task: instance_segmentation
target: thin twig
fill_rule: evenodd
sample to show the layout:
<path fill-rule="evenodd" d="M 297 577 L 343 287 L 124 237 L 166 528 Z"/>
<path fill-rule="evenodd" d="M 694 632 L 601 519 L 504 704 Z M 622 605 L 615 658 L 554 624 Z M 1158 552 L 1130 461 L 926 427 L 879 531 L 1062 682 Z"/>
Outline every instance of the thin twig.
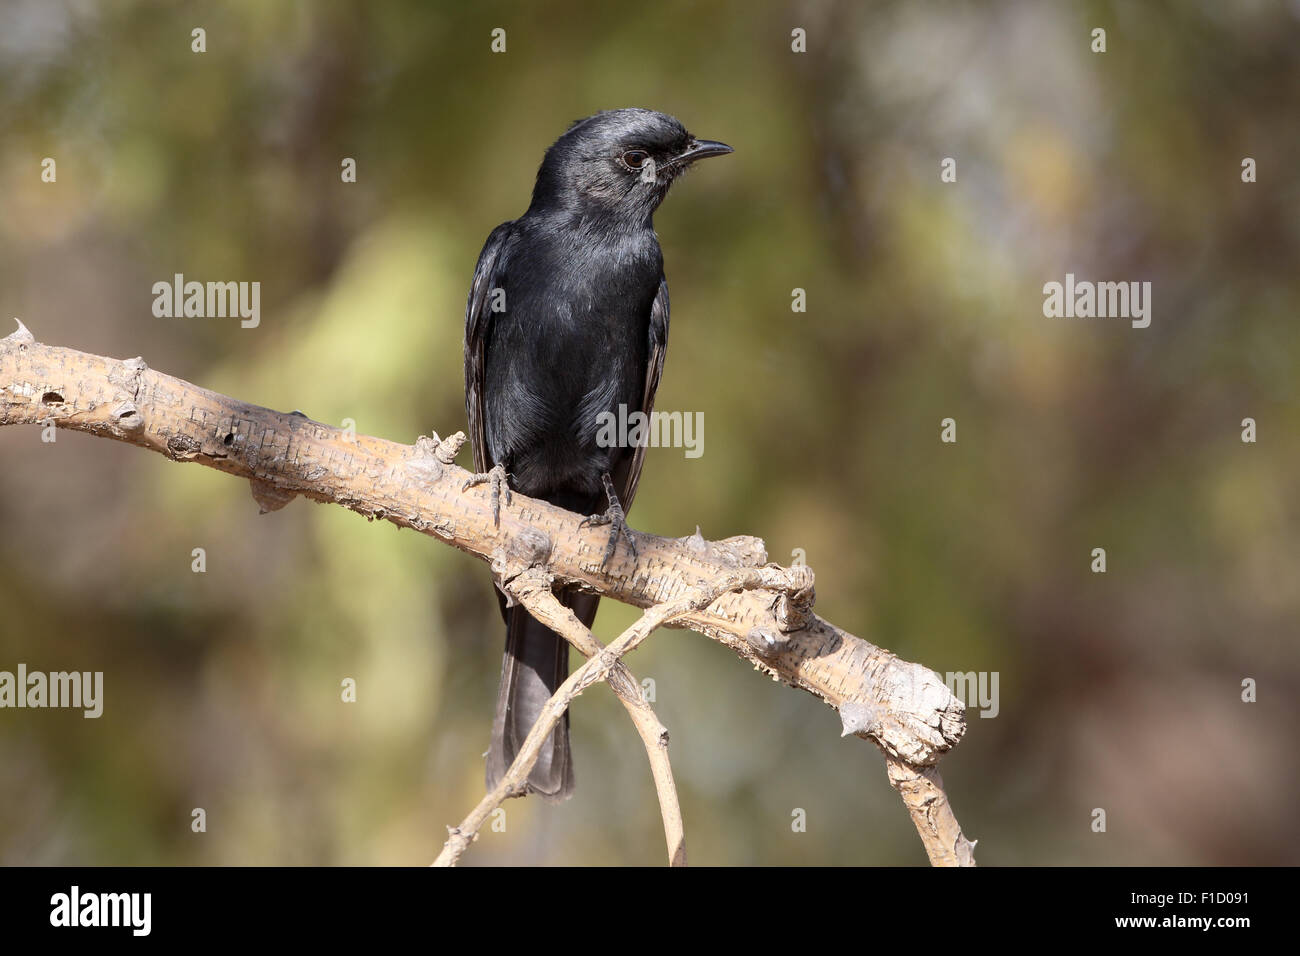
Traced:
<path fill-rule="evenodd" d="M 766 588 L 778 591 L 789 591 L 791 575 L 784 568 L 764 567 L 727 572 L 708 584 L 691 588 L 676 599 L 650 608 L 614 641 L 588 660 L 565 681 L 545 705 L 512 764 L 494 789 L 486 795 L 458 827 L 449 827 L 449 837 L 434 866 L 453 866 L 472 841 L 486 818 L 511 794 L 518 790 L 537 760 L 544 742 L 575 698 L 591 685 L 605 679 L 618 661 L 641 643 L 656 629 L 668 621 L 704 609 L 721 595 L 731 591 Z"/>
<path fill-rule="evenodd" d="M 655 785 L 662 817 L 670 866 L 686 866 L 686 854 L 683 817 L 668 755 L 668 733 L 646 698 L 638 681 L 622 661 L 617 661 L 605 680 L 627 710 L 645 746 Z M 551 587 L 552 577 L 539 569 L 529 569 L 516 576 L 506 589 L 538 620 L 563 637 L 589 659 L 600 653 L 605 647 L 570 609 L 557 599 Z"/>
<path fill-rule="evenodd" d="M 907 807 L 933 866 L 954 867 L 975 867 L 974 848 L 977 841 L 969 841 L 961 831 L 943 787 L 942 779 L 935 767 L 919 768 L 886 755 L 889 780 Z"/>

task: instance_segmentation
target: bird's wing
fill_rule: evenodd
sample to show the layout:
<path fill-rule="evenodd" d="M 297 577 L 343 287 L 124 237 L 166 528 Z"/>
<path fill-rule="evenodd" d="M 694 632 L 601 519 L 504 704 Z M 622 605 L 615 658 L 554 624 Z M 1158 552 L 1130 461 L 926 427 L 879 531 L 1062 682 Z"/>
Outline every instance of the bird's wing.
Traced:
<path fill-rule="evenodd" d="M 499 284 L 506 258 L 502 253 L 514 223 L 507 222 L 493 230 L 486 241 L 477 263 L 467 303 L 465 335 L 465 378 L 466 406 L 470 438 L 476 472 L 485 473 L 495 464 L 490 461 L 485 432 L 486 418 L 483 403 L 483 393 L 485 370 L 485 353 L 492 317 L 490 298 L 490 291 Z"/>
<path fill-rule="evenodd" d="M 649 326 L 648 362 L 641 410 L 648 420 L 653 410 L 655 397 L 662 373 L 668 337 L 670 310 L 667 282 L 662 275 L 659 288 L 652 305 Z M 636 492 L 646 453 L 646 444 L 639 444 L 632 455 L 617 466 L 612 478 L 624 509 L 630 508 Z"/>

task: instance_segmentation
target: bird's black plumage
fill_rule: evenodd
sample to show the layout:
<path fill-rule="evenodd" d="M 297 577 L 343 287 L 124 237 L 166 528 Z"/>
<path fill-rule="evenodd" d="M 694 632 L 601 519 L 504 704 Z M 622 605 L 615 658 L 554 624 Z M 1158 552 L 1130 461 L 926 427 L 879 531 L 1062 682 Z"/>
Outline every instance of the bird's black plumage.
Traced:
<path fill-rule="evenodd" d="M 652 216 L 676 177 L 696 159 L 732 151 L 723 144 L 693 138 L 674 117 L 647 110 L 627 109 L 601 112 L 572 125 L 546 152 L 526 214 L 493 230 L 480 254 L 468 300 L 465 339 L 466 404 L 477 472 L 504 467 L 512 489 L 585 515 L 605 510 L 604 476 L 609 476 L 625 510 L 632 503 L 646 448 L 602 447 L 597 441 L 602 413 L 651 412 L 664 361 L 669 321 L 668 292 Z M 487 768 L 490 788 L 502 777 L 545 703 L 568 673 L 568 643 L 533 619 L 523 607 L 507 608 L 501 597 L 508 635 Z M 556 799 L 569 796 L 574 785 L 566 713 L 529 776 L 527 789 Z M 590 627 L 599 599 L 573 592 L 558 595 Z"/>

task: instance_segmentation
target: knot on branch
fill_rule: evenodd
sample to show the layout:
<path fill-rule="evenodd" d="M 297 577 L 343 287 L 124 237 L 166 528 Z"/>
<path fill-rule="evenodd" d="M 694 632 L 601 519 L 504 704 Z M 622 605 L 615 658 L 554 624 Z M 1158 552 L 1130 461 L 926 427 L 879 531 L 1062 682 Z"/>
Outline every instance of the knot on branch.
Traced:
<path fill-rule="evenodd" d="M 705 540 L 698 525 L 694 533 L 679 539 L 686 547 L 706 558 L 715 560 L 725 566 L 735 568 L 747 568 L 761 566 L 767 563 L 766 543 L 759 537 L 745 535 L 735 536 L 714 542 Z"/>
<path fill-rule="evenodd" d="M 200 442 L 191 436 L 182 434 L 176 434 L 169 437 L 166 444 L 166 452 L 168 456 L 177 461 L 189 461 L 197 458 L 201 452 L 202 446 Z"/>
<path fill-rule="evenodd" d="M 17 317 L 14 319 L 18 326 L 17 330 L 0 340 L 0 345 L 11 346 L 21 346 L 34 344 L 35 340 L 33 335 Z"/>
<path fill-rule="evenodd" d="M 465 434 L 457 432 L 445 439 L 441 439 L 435 431 L 429 436 L 419 436 L 415 443 L 415 457 L 407 465 L 425 474 L 429 480 L 435 480 L 441 477 L 445 466 L 453 464 L 455 459 L 466 440 Z"/>
<path fill-rule="evenodd" d="M 754 627 L 747 633 L 747 642 L 762 658 L 771 658 L 776 656 L 789 646 L 790 640 L 788 636 L 770 628 Z"/>
<path fill-rule="evenodd" d="M 128 432 L 141 430 L 144 424 L 143 418 L 138 407 L 132 402 L 122 402 L 115 406 L 111 413 L 114 423 L 121 429 Z"/>
<path fill-rule="evenodd" d="M 842 723 L 842 736 L 855 735 L 871 736 L 877 734 L 882 728 L 880 712 L 876 705 L 870 702 L 845 701 L 841 706 L 839 711 Z"/>
<path fill-rule="evenodd" d="M 526 525 L 520 529 L 507 540 L 504 549 L 508 564 L 531 568 L 547 564 L 553 547 L 552 539 L 547 533 L 532 525 Z"/>
<path fill-rule="evenodd" d="M 249 483 L 252 496 L 259 507 L 259 514 L 265 514 L 279 510 L 284 507 L 297 496 L 296 492 L 283 489 L 269 482 L 257 479 L 250 479 Z"/>
<path fill-rule="evenodd" d="M 539 567 L 527 567 L 510 572 L 507 565 L 501 581 L 502 589 L 508 594 L 512 594 L 519 597 L 522 601 L 534 594 L 551 591 L 554 576 Z"/>
<path fill-rule="evenodd" d="M 419 456 L 432 458 L 444 465 L 452 465 L 467 439 L 463 432 L 458 431 L 444 439 L 440 438 L 435 431 L 431 435 L 418 437 L 415 446 L 416 451 Z"/>
<path fill-rule="evenodd" d="M 554 578 L 545 568 L 553 546 L 551 539 L 546 533 L 532 526 L 526 526 L 494 551 L 490 566 L 498 587 L 506 597 L 508 607 L 514 606 L 517 602 L 527 604 L 527 596 L 543 591 L 550 592 Z"/>
<path fill-rule="evenodd" d="M 806 628 L 812 621 L 815 601 L 814 572 L 809 566 L 796 566 L 786 570 L 788 585 L 777 596 L 773 603 L 772 609 L 779 628 L 784 633 L 788 633 Z"/>
<path fill-rule="evenodd" d="M 128 392 L 134 401 L 140 400 L 140 390 L 143 374 L 149 370 L 142 357 L 137 357 L 124 360 L 109 369 L 109 379 L 110 383 Z"/>

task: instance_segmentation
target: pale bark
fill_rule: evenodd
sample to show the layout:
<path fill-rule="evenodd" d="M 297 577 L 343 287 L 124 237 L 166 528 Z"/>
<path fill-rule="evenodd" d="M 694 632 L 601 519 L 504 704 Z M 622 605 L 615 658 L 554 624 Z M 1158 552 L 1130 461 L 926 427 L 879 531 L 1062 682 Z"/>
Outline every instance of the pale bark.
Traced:
<path fill-rule="evenodd" d="M 238 401 L 150 369 L 139 359 L 122 361 L 39 344 L 21 327 L 0 342 L 0 425 L 46 423 L 132 443 L 176 461 L 194 461 L 248 480 L 263 510 L 276 510 L 297 495 L 342 506 L 437 538 L 488 561 L 504 587 L 526 568 L 542 568 L 558 584 L 578 586 L 641 609 L 665 604 L 736 571 L 767 565 L 765 546 L 759 538 L 740 536 L 710 543 L 698 533 L 675 540 L 637 532 L 638 559 L 621 547 L 604 572 L 600 567 L 608 530 L 580 527 L 569 512 L 516 493 L 495 527 L 488 484 L 462 491 L 469 473 L 453 464 L 464 436 L 422 438 L 413 445 L 403 445 Z M 674 618 L 668 625 L 689 628 L 722 643 L 769 676 L 816 695 L 840 711 L 845 731 L 870 740 L 903 767 L 929 768 L 961 738 L 965 728 L 964 708 L 938 675 L 855 636 L 813 614 L 812 570 L 792 567 L 787 592 L 759 589 L 730 593 Z M 917 827 L 933 861 L 966 862 L 949 841 L 961 832 L 946 799 L 928 801 L 926 814 L 939 823 Z"/>

